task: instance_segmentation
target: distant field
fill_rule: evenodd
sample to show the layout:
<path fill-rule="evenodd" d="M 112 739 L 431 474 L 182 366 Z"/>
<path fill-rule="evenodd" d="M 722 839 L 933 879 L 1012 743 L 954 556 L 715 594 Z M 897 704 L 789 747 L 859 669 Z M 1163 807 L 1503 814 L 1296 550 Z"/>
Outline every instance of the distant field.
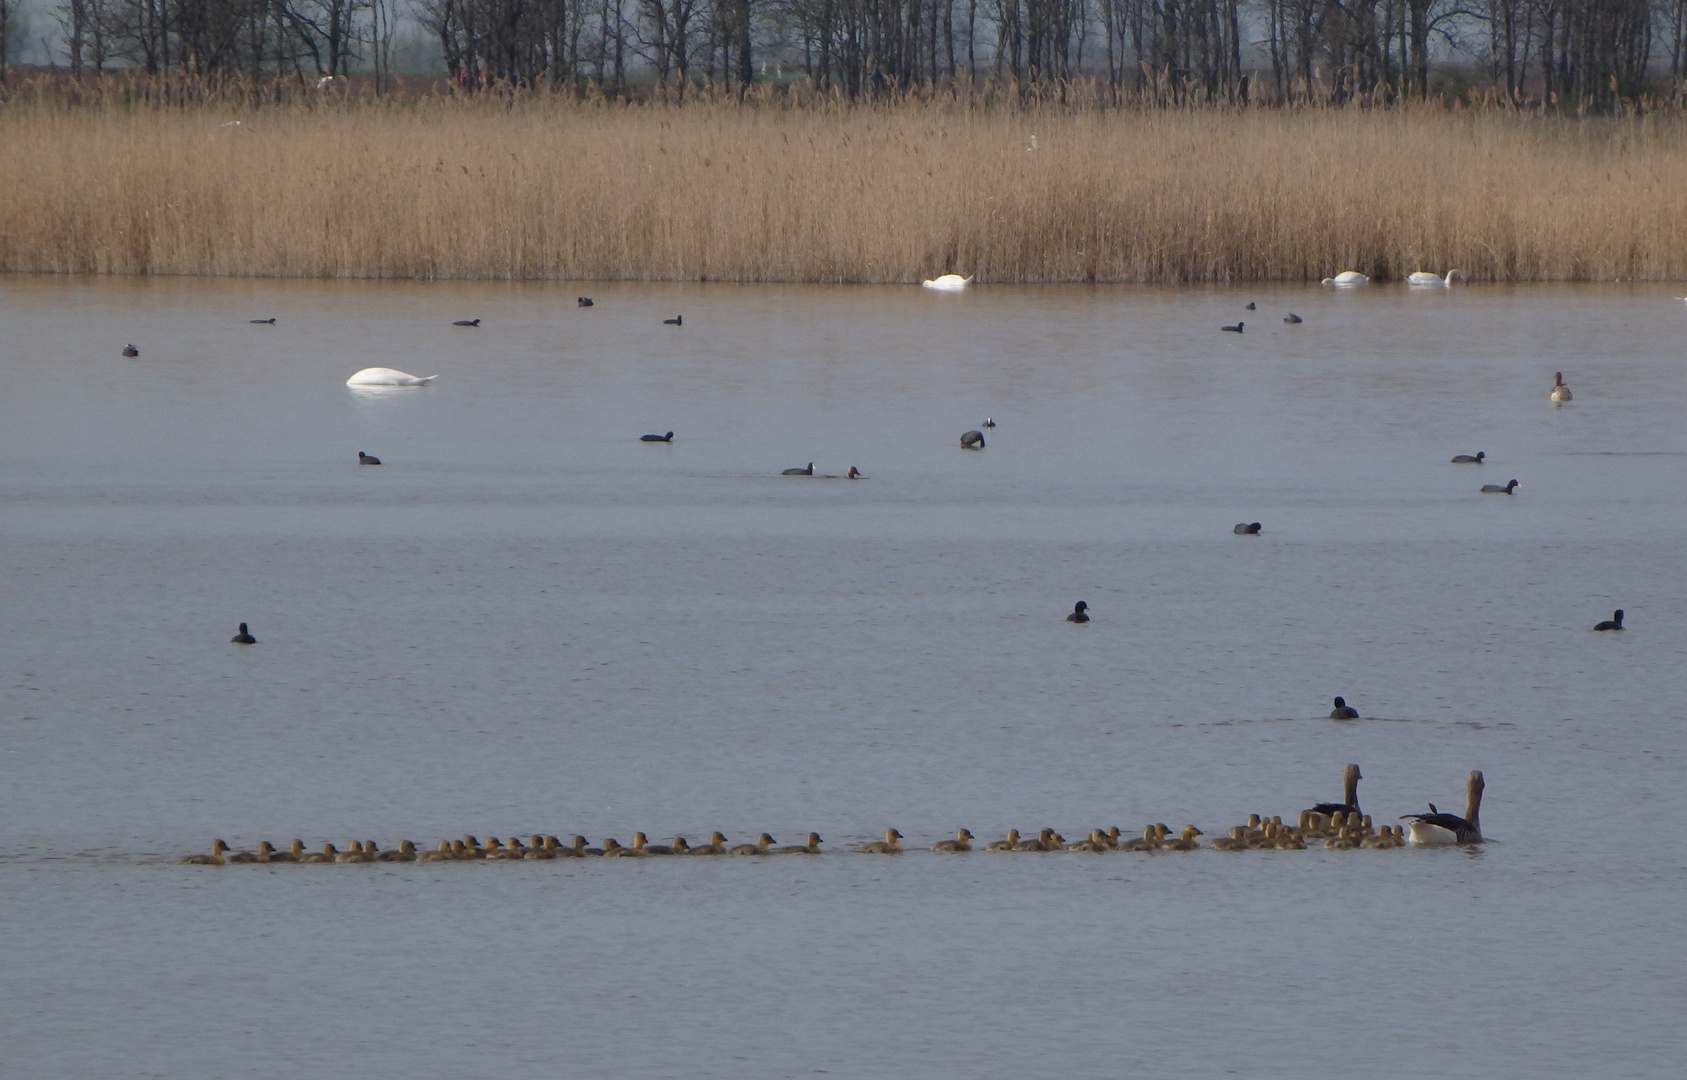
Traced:
<path fill-rule="evenodd" d="M 537 97 L 509 103 L 483 99 L 281 105 L 239 113 L 226 107 L 140 108 L 13 103 L 0 112 L 0 271 L 309 276 L 907 282 L 953 270 L 993 282 L 1307 280 L 1354 268 L 1384 279 L 1459 266 L 1475 281 L 1687 278 L 1687 121 L 1673 116 L 1578 120 L 1425 108 L 1403 110 L 1017 111 L 914 103 L 823 111 L 723 104 L 607 105 Z"/>

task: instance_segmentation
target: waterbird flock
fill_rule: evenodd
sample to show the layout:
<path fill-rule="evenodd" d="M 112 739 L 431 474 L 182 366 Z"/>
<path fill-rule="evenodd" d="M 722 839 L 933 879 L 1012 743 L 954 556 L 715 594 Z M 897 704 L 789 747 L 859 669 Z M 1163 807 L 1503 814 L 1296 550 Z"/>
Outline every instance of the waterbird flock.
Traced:
<path fill-rule="evenodd" d="M 531 859 L 705 855 L 819 854 L 822 840 L 813 832 L 802 845 L 774 848 L 775 839 L 763 832 L 754 843 L 727 847 L 726 837 L 716 831 L 707 844 L 692 848 L 681 835 L 665 845 L 651 845 L 641 830 L 629 849 L 610 837 L 601 849 L 590 847 L 584 836 L 575 836 L 572 846 L 563 846 L 554 835 L 533 835 L 530 845 L 490 837 L 484 845 L 474 837 L 442 842 L 433 851 L 418 851 L 411 841 L 402 839 L 396 849 L 381 851 L 373 841 L 353 841 L 344 852 L 327 842 L 319 852 L 306 852 L 300 839 L 284 852 L 263 841 L 254 852 L 233 852 L 218 838 L 208 855 L 191 855 L 178 861 L 196 865 L 291 862 L 345 863 Z M 1264 818 L 1257 814 L 1209 844 L 1214 850 L 1303 849 L 1310 838 L 1331 849 L 1396 847 L 1406 842 L 1401 827 L 1376 826 L 1357 807 L 1358 765 L 1349 765 L 1343 804 L 1321 804 L 1301 812 L 1296 826 L 1284 826 L 1280 817 Z M 1147 825 L 1139 838 L 1121 841 L 1119 828 L 1092 829 L 1084 840 L 1068 844 L 1053 828 L 1042 828 L 1036 840 L 1022 840 L 1012 828 L 1004 840 L 986 844 L 987 851 L 1189 851 L 1199 848 L 1202 831 L 1190 824 L 1174 839 L 1164 824 Z M 1466 816 L 1442 813 L 1430 802 L 1428 813 L 1406 814 L 1412 844 L 1481 844 L 1479 813 L 1484 784 L 1481 771 L 1473 771 L 1468 779 Z M 348 377 L 347 386 L 425 386 L 438 376 L 417 377 L 393 368 L 370 367 Z M 860 844 L 858 852 L 874 854 L 901 854 L 904 835 L 892 827 L 881 840 Z M 932 851 L 959 853 L 972 850 L 973 833 L 963 827 L 953 838 L 931 844 Z M 950 274 L 924 282 L 925 287 L 947 291 L 963 290 L 973 279 Z M 1407 279 L 1411 285 L 1450 287 L 1455 269 L 1442 277 L 1420 272 Z M 1365 275 L 1350 271 L 1323 280 L 1325 285 L 1352 286 L 1369 283 Z M 1557 405 L 1573 400 L 1560 371 L 1548 396 Z M 1359 719 L 1359 712 L 1338 695 L 1330 719 Z M 983 431 L 969 430 L 961 436 L 961 446 L 972 451 L 985 448 Z M 1597 623 L 1596 631 L 1623 631 L 1623 610 L 1617 609 L 1612 620 Z M 1481 492 L 1512 495 L 1520 484 L 1515 478 L 1505 485 L 1483 485 Z M 1067 622 L 1089 623 L 1087 602 L 1077 601 Z M 257 644 L 246 623 L 241 623 L 232 643 Z M 1486 453 L 1453 456 L 1454 464 L 1483 464 Z M 1237 535 L 1260 535 L 1258 522 L 1235 525 Z M 641 441 L 672 444 L 674 431 L 663 435 L 645 434 Z M 805 468 L 786 468 L 784 475 L 815 476 L 813 461 Z M 380 459 L 359 450 L 360 465 L 380 465 Z M 480 319 L 454 321 L 454 326 L 479 327 Z M 139 357 L 132 342 L 123 349 L 124 357 Z M 1221 328 L 1242 334 L 1243 322 Z M 1300 324 L 1302 318 L 1291 313 L 1283 321 Z M 590 298 L 579 297 L 579 307 L 593 306 Z M 678 315 L 663 322 L 678 326 L 683 322 Z M 847 478 L 863 478 L 852 465 Z M 274 325 L 274 317 L 249 322 Z M 992 430 L 996 423 L 988 417 L 983 426 Z"/>
<path fill-rule="evenodd" d="M 1164 853 L 1198 851 L 1303 850 L 1316 845 L 1328 850 L 1387 849 L 1411 844 L 1425 846 L 1474 845 L 1484 843 L 1478 819 L 1485 782 L 1481 771 L 1471 771 L 1467 780 L 1467 806 L 1463 817 L 1439 811 L 1432 801 L 1427 812 L 1400 815 L 1409 825 L 1376 825 L 1360 806 L 1356 787 L 1363 774 L 1356 763 L 1344 769 L 1342 802 L 1323 802 L 1298 812 L 1292 826 L 1279 815 L 1252 814 L 1203 846 L 1204 831 L 1191 823 L 1175 834 L 1163 823 L 1149 823 L 1136 836 L 1128 836 L 1116 826 L 1090 828 L 1084 838 L 1070 843 L 1054 827 L 1041 827 L 1034 838 L 1023 837 L 1017 828 L 1008 829 L 1004 838 L 983 845 L 984 852 Z M 383 850 L 373 840 L 351 841 L 343 851 L 331 841 L 312 852 L 297 838 L 285 849 L 276 849 L 266 839 L 250 852 L 234 852 L 222 838 L 215 839 L 208 854 L 189 855 L 176 860 L 183 865 L 346 863 L 541 860 L 594 857 L 625 858 L 692 856 L 762 856 L 786 854 L 822 855 L 823 838 L 811 831 L 802 844 L 782 846 L 766 831 L 752 842 L 732 845 L 723 833 L 714 831 L 707 842 L 693 847 L 682 834 L 663 844 L 650 844 L 645 831 L 635 831 L 630 847 L 611 837 L 595 847 L 581 834 L 565 845 L 555 834 L 532 834 L 529 839 L 468 836 L 439 842 L 430 850 L 420 849 L 409 839 L 400 839 L 395 848 Z M 906 835 L 891 826 L 879 840 L 864 841 L 840 853 L 896 855 L 922 847 L 934 853 L 972 853 L 976 836 L 967 827 L 956 830 L 952 838 L 905 848 Z"/>

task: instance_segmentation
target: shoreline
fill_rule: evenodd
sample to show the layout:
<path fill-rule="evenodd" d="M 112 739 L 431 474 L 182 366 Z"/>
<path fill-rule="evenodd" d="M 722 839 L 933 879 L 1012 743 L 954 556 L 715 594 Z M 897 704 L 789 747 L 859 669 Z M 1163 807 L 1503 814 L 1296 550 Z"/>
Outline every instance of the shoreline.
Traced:
<path fill-rule="evenodd" d="M 1463 269 L 1471 282 L 1684 280 L 1687 276 L 1687 208 L 1671 195 L 1687 165 L 1687 119 L 1671 116 L 1574 119 L 1439 108 L 1103 112 L 949 107 L 937 102 L 819 112 L 722 104 L 628 105 L 548 100 L 517 103 L 443 99 L 390 108 L 379 103 L 283 104 L 252 110 L 216 103 L 172 109 L 11 107 L 0 122 L 0 273 L 439 280 L 913 283 L 951 271 L 974 275 L 979 284 L 1313 282 L 1347 269 L 1390 283 L 1418 270 Z"/>

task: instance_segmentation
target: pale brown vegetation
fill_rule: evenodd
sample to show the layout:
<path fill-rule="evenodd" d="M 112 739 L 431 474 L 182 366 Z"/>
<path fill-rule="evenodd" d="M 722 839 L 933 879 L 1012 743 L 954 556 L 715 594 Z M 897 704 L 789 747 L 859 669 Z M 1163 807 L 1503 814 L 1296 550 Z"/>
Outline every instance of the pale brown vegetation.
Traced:
<path fill-rule="evenodd" d="M 984 282 L 1306 280 L 1353 268 L 1386 279 L 1421 269 L 1463 268 L 1473 280 L 1677 279 L 1687 275 L 1687 122 L 1672 114 L 1581 121 L 1479 109 L 1137 110 L 979 108 L 933 101 L 857 107 L 612 104 L 534 97 L 285 104 L 236 113 L 216 104 L 170 108 L 12 103 L 0 116 L 0 271 L 307 276 L 908 282 L 954 270 Z"/>

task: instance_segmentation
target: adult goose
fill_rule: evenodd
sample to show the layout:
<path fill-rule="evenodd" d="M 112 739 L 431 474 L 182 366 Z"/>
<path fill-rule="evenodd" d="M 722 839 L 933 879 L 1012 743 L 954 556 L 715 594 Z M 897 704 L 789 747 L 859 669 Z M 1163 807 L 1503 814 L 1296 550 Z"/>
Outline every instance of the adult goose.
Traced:
<path fill-rule="evenodd" d="M 1332 815 L 1337 812 L 1352 815 L 1360 813 L 1357 797 L 1357 785 L 1362 776 L 1359 765 L 1350 762 L 1344 770 L 1344 802 L 1340 804 L 1322 803 L 1310 808 L 1310 812 L 1319 814 Z"/>
<path fill-rule="evenodd" d="M 1554 385 L 1549 394 L 1549 399 L 1555 403 L 1563 403 L 1573 401 L 1573 396 L 1569 388 L 1563 383 L 1562 372 L 1556 372 Z"/>
<path fill-rule="evenodd" d="M 1221 326 L 1221 331 L 1228 332 L 1234 332 L 1240 334 L 1244 333 L 1245 323 L 1239 320 L 1238 324 Z"/>
<path fill-rule="evenodd" d="M 1481 770 L 1472 770 L 1467 780 L 1467 811 L 1465 817 L 1439 812 L 1433 803 L 1429 804 L 1430 813 L 1403 815 L 1402 820 L 1409 820 L 1410 843 L 1420 845 L 1474 844 L 1483 842 L 1479 821 L 1480 804 L 1485 785 Z"/>
<path fill-rule="evenodd" d="M 479 327 L 481 320 L 478 318 L 470 320 L 457 320 L 452 323 L 453 326 L 462 327 Z"/>

